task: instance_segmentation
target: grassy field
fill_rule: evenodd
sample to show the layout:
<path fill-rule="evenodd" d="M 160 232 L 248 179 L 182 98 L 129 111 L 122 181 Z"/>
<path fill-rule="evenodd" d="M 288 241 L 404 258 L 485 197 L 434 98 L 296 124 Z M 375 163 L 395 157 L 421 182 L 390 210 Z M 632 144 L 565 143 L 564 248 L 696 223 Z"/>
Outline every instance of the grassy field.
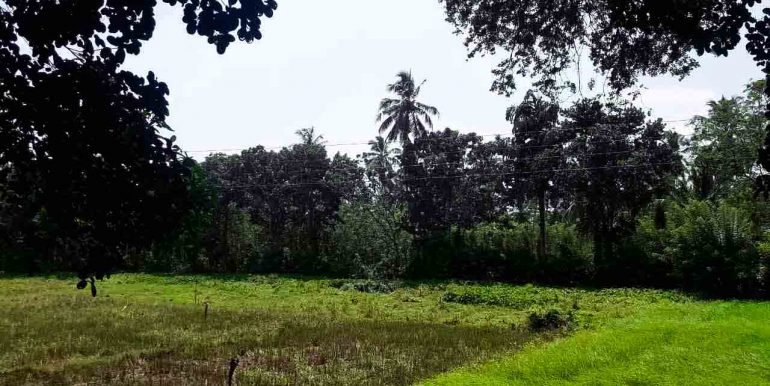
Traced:
<path fill-rule="evenodd" d="M 75 291 L 73 278 L 0 278 L 0 384 L 224 384 L 230 358 L 239 358 L 236 384 L 410 384 L 424 382 L 435 384 L 618 384 L 682 384 L 681 379 L 750 384 L 770 383 L 770 329 L 770 306 L 766 303 L 702 302 L 674 292 L 643 290 L 589 290 L 444 282 L 404 283 L 389 293 L 364 293 L 345 281 L 264 276 L 164 276 L 121 274 L 98 284 L 99 296 L 91 298 L 87 291 Z M 535 332 L 526 327 L 529 315 L 553 309 L 573 316 L 572 330 Z M 204 316 L 204 303 L 209 305 L 208 315 Z"/>
<path fill-rule="evenodd" d="M 628 319 L 617 320 L 599 329 L 581 331 L 572 336 L 542 345 L 528 347 L 517 355 L 480 365 L 472 366 L 441 375 L 425 383 L 429 385 L 701 385 L 770 385 L 770 305 L 732 302 L 682 304 L 663 306 Z"/>

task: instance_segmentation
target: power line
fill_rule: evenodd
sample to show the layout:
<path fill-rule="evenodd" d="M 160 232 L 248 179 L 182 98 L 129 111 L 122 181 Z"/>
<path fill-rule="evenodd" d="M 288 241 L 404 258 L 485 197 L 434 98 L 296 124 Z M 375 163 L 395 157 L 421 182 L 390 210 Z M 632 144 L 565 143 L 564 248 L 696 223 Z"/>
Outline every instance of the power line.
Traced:
<path fill-rule="evenodd" d="M 243 151 L 257 148 L 258 146 L 246 148 L 215 149 L 203 150 L 193 150 L 185 151 L 188 153 L 204 153 L 208 152 L 215 153 L 220 152 Z M 318 145 L 326 147 L 356 146 L 361 145 L 369 145 L 372 140 L 364 142 L 336 143 L 328 144 L 323 143 Z M 293 145 L 284 145 L 286 146 L 266 147 L 262 147 L 263 150 L 280 150 Z M 487 134 L 483 135 L 476 135 L 480 137 L 509 136 L 513 136 L 510 134 Z M 428 141 L 443 140 L 447 138 L 421 138 L 422 141 Z"/>
<path fill-rule="evenodd" d="M 486 177 L 506 177 L 528 175 L 546 173 L 583 172 L 596 170 L 629 169 L 642 168 L 677 164 L 680 162 L 651 162 L 645 163 L 588 167 L 551 168 L 529 171 L 520 171 L 496 173 L 458 174 L 447 176 L 431 176 L 403 179 L 399 181 L 403 182 L 409 182 L 444 179 L 467 179 Z M 224 186 L 225 189 L 233 190 L 255 188 L 278 187 L 292 187 L 323 186 L 345 184 L 349 182 L 321 181 L 316 182 L 294 183 L 290 182 L 267 184 L 247 184 Z M 752 161 L 756 157 L 736 157 L 732 160 L 739 161 Z M 613 154 L 611 153 L 599 153 L 587 154 L 590 156 L 604 154 Z M 421 164 L 411 166 L 426 166 Z M 470 169 L 463 169 L 469 172 Z"/>
<path fill-rule="evenodd" d="M 506 150 L 514 152 L 521 150 L 546 149 L 551 148 L 555 149 L 558 148 L 565 148 L 569 146 L 562 143 L 555 143 L 557 144 L 541 145 L 520 145 L 506 146 Z M 473 148 L 469 149 L 465 149 L 444 151 L 437 152 L 436 154 L 447 155 L 455 155 L 468 156 L 473 154 Z M 611 139 L 609 143 L 625 142 L 628 140 L 626 139 Z M 235 163 L 240 161 L 236 158 L 226 159 L 226 162 Z M 543 157 L 534 157 L 530 158 L 518 158 L 522 160 L 533 159 L 538 159 Z M 590 144 L 596 146 L 600 145 L 604 146 L 608 144 L 605 143 L 601 144 Z M 603 154 L 610 154 L 608 153 L 592 153 L 596 155 Z M 682 135 L 682 137 L 689 137 L 693 135 Z M 264 148 L 261 150 L 268 150 L 268 148 Z M 254 148 L 250 148 L 245 150 L 256 149 Z M 334 145 L 325 145 L 329 147 Z M 633 152 L 633 150 L 629 150 L 628 152 Z M 233 157 L 238 155 L 229 155 Z M 410 165 L 414 167 L 419 165 Z M 438 138 L 433 140 L 439 140 Z M 328 170 L 327 168 L 322 170 Z"/>
<path fill-rule="evenodd" d="M 485 177 L 505 177 L 545 173 L 566 172 L 581 172 L 596 170 L 625 169 L 671 165 L 675 165 L 677 162 L 660 162 L 656 163 L 632 164 L 577 168 L 572 167 L 568 168 L 553 168 L 523 172 L 493 173 L 469 174 L 461 174 L 449 176 L 432 176 L 413 178 L 400 180 L 401 183 L 442 179 L 467 179 Z M 257 184 L 250 184 L 226 186 L 225 189 L 232 190 L 239 190 L 255 188 L 280 187 L 295 187 L 318 186 L 325 186 L 339 184 L 344 184 L 345 182 L 321 181 L 317 182 L 293 183 Z"/>
<path fill-rule="evenodd" d="M 487 138 L 488 137 L 513 138 L 517 134 L 533 134 L 552 132 L 575 132 L 575 129 L 552 129 L 545 131 L 520 131 L 513 135 L 511 132 L 503 133 L 481 134 L 476 134 L 477 137 Z M 187 150 L 186 153 L 219 153 L 243 151 L 260 147 L 256 146 L 244 148 L 205 149 L 201 150 Z M 352 146 L 369 145 L 372 140 L 368 140 L 365 142 L 353 142 L 343 143 L 321 144 L 325 147 L 335 147 Z M 289 147 L 293 145 L 283 145 L 285 146 L 262 147 L 263 150 L 280 150 Z M 441 141 L 448 138 L 420 138 L 421 141 Z M 663 121 L 664 123 L 668 123 L 689 121 L 689 119 L 685 120 L 677 120 Z M 692 134 L 678 134 L 684 138 L 691 137 Z M 458 133 L 462 135 L 472 134 L 470 133 Z"/>
<path fill-rule="evenodd" d="M 402 168 L 427 167 L 450 166 L 456 166 L 473 165 L 476 163 L 466 159 L 462 159 L 457 161 L 433 163 L 429 161 L 425 161 L 417 164 L 393 165 Z M 337 168 L 333 167 L 323 168 L 304 168 L 299 166 L 291 170 L 298 172 L 323 172 L 325 173 L 337 171 L 343 172 L 350 171 L 367 171 L 359 166 L 354 166 Z M 515 162 L 553 159 L 566 158 L 570 158 L 563 155 L 556 155 L 552 156 L 522 157 L 512 159 L 502 160 L 498 158 L 497 161 L 511 161 Z M 638 151 L 636 149 L 622 151 L 586 153 L 579 154 L 580 158 L 610 155 L 630 154 Z M 233 164 L 238 160 L 233 160 Z"/>

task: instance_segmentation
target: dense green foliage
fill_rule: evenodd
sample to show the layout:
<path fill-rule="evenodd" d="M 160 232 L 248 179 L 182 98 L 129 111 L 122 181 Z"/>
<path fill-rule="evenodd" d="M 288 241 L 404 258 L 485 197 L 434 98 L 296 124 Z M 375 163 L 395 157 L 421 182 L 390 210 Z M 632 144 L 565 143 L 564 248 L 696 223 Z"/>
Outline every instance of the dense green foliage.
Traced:
<path fill-rule="evenodd" d="M 513 132 L 512 151 L 510 155 L 514 166 L 514 178 L 513 183 L 522 187 L 517 189 L 520 193 L 520 200 L 537 200 L 539 220 L 538 257 L 542 259 L 545 255 L 546 245 L 546 204 L 547 196 L 559 168 L 565 167 L 565 158 L 562 153 L 567 142 L 574 137 L 575 130 L 558 130 L 559 106 L 536 95 L 531 91 L 526 94 L 523 102 L 514 108 L 508 110 L 508 119 L 513 125 Z"/>
<path fill-rule="evenodd" d="M 235 155 L 213 154 L 193 170 L 186 189 L 191 201 L 177 236 L 157 240 L 147 247 L 130 249 L 119 266 L 125 270 L 175 272 L 307 273 L 367 279 L 445 278 L 570 285 L 646 286 L 683 289 L 718 296 L 769 296 L 770 280 L 765 233 L 770 221 L 767 204 L 752 196 L 749 181 L 754 170 L 750 145 L 733 146 L 743 137 L 759 136 L 763 120 L 756 83 L 743 96 L 712 103 L 708 116 L 694 118 L 695 133 L 689 141 L 665 129 L 661 120 L 649 120 L 644 112 L 624 102 L 583 99 L 562 110 L 530 92 L 524 102 L 509 111 L 513 135 L 487 141 L 473 133 L 465 134 L 449 129 L 424 133 L 409 131 L 414 138 L 395 151 L 382 136 L 371 142 L 371 150 L 355 159 L 339 154 L 330 157 L 322 138 L 312 128 L 298 131 L 300 142 L 276 151 L 257 146 Z M 30 256 L 5 249 L 0 261 L 5 271 L 68 270 L 69 265 L 23 266 Z"/>
<path fill-rule="evenodd" d="M 187 231 L 186 215 L 195 210 L 195 199 L 188 190 L 194 163 L 178 148 L 167 124 L 169 88 L 152 73 L 140 77 L 122 68 L 127 55 L 137 55 L 155 30 L 157 1 L 83 1 L 62 3 L 45 1 L 5 0 L 0 3 L 0 173 L 0 254 L 16 256 L 11 268 L 32 270 L 54 267 L 78 272 L 81 278 L 100 278 L 120 266 L 127 250 L 154 248 L 174 233 Z M 167 4 L 184 8 L 183 22 L 188 33 L 203 36 L 221 53 L 236 39 L 249 42 L 261 38 L 260 25 L 262 17 L 271 17 L 277 6 L 276 1 L 232 0 L 225 5 L 217 1 L 165 0 Z M 3 259 L 3 268 L 9 264 L 9 259 Z"/>
<path fill-rule="evenodd" d="M 554 95 L 564 90 L 582 94 L 583 87 L 580 74 L 582 62 L 588 61 L 615 93 L 620 92 L 637 84 L 640 77 L 668 74 L 684 78 L 699 66 L 693 55 L 701 56 L 707 53 L 725 57 L 745 39 L 745 48 L 766 77 L 762 92 L 765 98 L 770 98 L 770 9 L 764 6 L 761 15 L 754 15 L 760 0 L 697 0 L 669 2 L 600 0 L 551 1 L 543 0 L 440 0 L 445 6 L 448 21 L 456 27 L 456 32 L 465 36 L 470 57 L 501 52 L 506 54 L 493 73 L 497 76 L 491 89 L 510 96 L 516 88 L 515 76 L 535 77 L 534 87 Z M 762 120 L 764 141 L 759 138 L 751 146 L 758 149 L 756 161 L 760 173 L 753 181 L 757 192 L 770 199 L 770 127 L 770 123 Z M 563 77 L 565 70 L 577 68 L 578 76 L 577 83 Z M 764 103 L 764 117 L 770 119 L 770 104 Z M 598 80 L 593 76 L 586 85 L 593 90 Z"/>
<path fill-rule="evenodd" d="M 365 203 L 360 202 L 342 205 L 338 218 L 331 231 L 330 242 L 331 247 L 326 253 L 331 272 L 337 275 L 361 277 L 372 279 L 402 277 L 409 266 L 412 255 L 412 235 L 403 228 L 405 217 L 404 209 L 400 206 L 379 202 Z"/>
<path fill-rule="evenodd" d="M 689 150 L 692 154 L 692 177 L 694 188 L 701 199 L 718 199 L 728 197 L 735 192 L 748 190 L 761 173 L 761 169 L 754 165 L 758 150 L 756 144 L 763 138 L 765 119 L 763 115 L 764 99 L 761 93 L 765 85 L 765 81 L 756 81 L 748 85 L 743 96 L 722 99 L 710 102 L 708 116 L 696 116 L 691 123 L 694 133 L 689 143 Z"/>
<path fill-rule="evenodd" d="M 257 145 L 234 155 L 212 154 L 198 166 L 165 136 L 168 88 L 151 73 L 142 78 L 122 69 L 126 54 L 137 54 L 155 30 L 154 1 L 121 6 L 108 2 L 66 6 L 8 1 L 0 4 L 0 56 L 8 65 L 0 72 L 2 141 L 0 152 L 0 269 L 10 272 L 75 271 L 92 282 L 116 269 L 179 272 L 258 272 L 319 273 L 367 278 L 438 277 L 577 284 L 679 287 L 718 295 L 767 296 L 768 268 L 762 245 L 768 223 L 767 207 L 747 195 L 751 184 L 770 180 L 752 161 L 764 126 L 762 81 L 749 85 L 745 96 L 711 102 L 709 116 L 693 118 L 695 133 L 688 142 L 616 94 L 577 100 L 569 106 L 558 106 L 558 74 L 581 60 L 575 52 L 583 47 L 616 92 L 629 86 L 641 75 L 672 74 L 686 76 L 696 65 L 691 52 L 725 55 L 739 43 L 744 26 L 752 55 L 762 65 L 770 15 L 758 20 L 749 11 L 756 1 L 731 2 L 715 0 L 680 2 L 674 6 L 618 1 L 545 2 L 534 0 L 443 0 L 449 20 L 465 35 L 472 53 L 490 53 L 499 48 L 512 54 L 498 68 L 497 91 L 511 92 L 513 74 L 541 76 L 521 103 L 507 111 L 513 134 L 485 141 L 483 136 L 451 130 L 432 131 L 432 119 L 439 110 L 418 101 L 422 87 L 409 72 L 400 72 L 386 90 L 396 97 L 381 100 L 378 117 L 380 137 L 358 158 L 328 153 L 322 137 L 312 128 L 299 130 L 300 142 L 275 151 Z M 221 54 L 233 41 L 260 39 L 260 20 L 273 15 L 277 2 L 235 0 L 225 3 L 197 1 L 165 1 L 183 7 L 188 33 L 206 36 Z M 54 21 L 58 27 L 40 30 L 32 26 Z M 388 147 L 398 141 L 403 149 Z"/>
<path fill-rule="evenodd" d="M 650 215 L 640 221 L 639 231 L 632 237 L 643 252 L 643 260 L 649 262 L 658 268 L 648 267 L 647 271 L 651 273 L 656 271 L 667 276 L 659 276 L 657 280 L 668 280 L 671 284 L 678 283 L 685 288 L 702 290 L 712 293 L 743 296 L 755 293 L 766 293 L 770 278 L 766 273 L 768 261 L 759 253 L 759 245 L 754 238 L 751 222 L 747 213 L 726 203 L 711 204 L 700 201 L 692 201 L 682 204 L 674 204 L 669 208 L 666 227 L 657 229 Z"/>
<path fill-rule="evenodd" d="M 708 53 L 724 57 L 739 44 L 743 27 L 750 27 L 746 37 L 751 44 L 749 50 L 757 56 L 758 62 L 765 59 L 761 40 L 769 35 L 763 24 L 752 16 L 751 8 L 760 1 L 706 0 L 679 1 L 671 3 L 640 1 L 586 0 L 569 1 L 523 0 L 440 0 L 445 6 L 448 20 L 464 35 L 471 56 L 502 51 L 507 54 L 494 73 L 498 76 L 492 88 L 509 94 L 515 86 L 513 76 L 537 76 L 538 85 L 547 88 L 555 86 L 561 72 L 581 61 L 580 52 L 585 52 L 595 68 L 608 78 L 610 87 L 620 90 L 634 84 L 640 76 L 667 74 L 684 77 L 699 65 L 692 55 Z"/>
<path fill-rule="evenodd" d="M 556 284 L 573 284 L 584 283 L 592 277 L 593 265 L 592 247 L 590 241 L 577 231 L 576 225 L 570 225 L 563 223 L 555 223 L 547 227 L 547 233 L 550 241 L 544 257 L 539 257 L 537 251 L 537 242 L 539 234 L 535 224 L 530 222 L 524 223 L 508 220 L 497 222 L 483 223 L 468 229 L 455 229 L 431 238 L 426 244 L 421 255 L 417 257 L 412 267 L 412 274 L 421 277 L 451 277 L 475 280 L 491 280 L 523 283 L 535 281 Z"/>

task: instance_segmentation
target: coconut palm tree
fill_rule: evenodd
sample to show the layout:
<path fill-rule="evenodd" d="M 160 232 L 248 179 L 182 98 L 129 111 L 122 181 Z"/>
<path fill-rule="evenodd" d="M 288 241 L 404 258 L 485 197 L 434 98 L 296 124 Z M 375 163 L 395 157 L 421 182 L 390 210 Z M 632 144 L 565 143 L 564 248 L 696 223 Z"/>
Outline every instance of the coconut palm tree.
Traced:
<path fill-rule="evenodd" d="M 320 145 L 325 143 L 323 135 L 317 135 L 314 126 L 309 128 L 303 128 L 294 132 L 301 138 L 301 143 L 305 145 Z"/>
<path fill-rule="evenodd" d="M 390 98 L 383 98 L 380 104 L 377 120 L 380 124 L 379 133 L 389 131 L 386 138 L 389 143 L 398 140 L 403 144 L 411 143 L 410 134 L 416 137 L 424 136 L 427 132 L 426 127 L 432 129 L 432 123 L 431 116 L 438 116 L 439 112 L 435 107 L 423 104 L 417 101 L 421 86 L 426 82 L 424 81 L 417 87 L 410 72 L 401 71 L 397 75 L 398 80 L 387 87 L 388 91 L 397 95 L 398 99 Z"/>
<path fill-rule="evenodd" d="M 401 150 L 398 148 L 391 148 L 386 140 L 381 136 L 377 136 L 375 139 L 368 142 L 370 146 L 370 152 L 364 152 L 363 154 L 364 162 L 367 168 L 371 170 L 378 170 L 382 169 L 389 170 L 393 169 L 394 164 L 397 160 L 396 157 L 400 154 Z"/>
<path fill-rule="evenodd" d="M 401 153 L 401 149 L 397 148 L 391 148 L 386 140 L 382 136 L 378 136 L 373 140 L 369 141 L 370 148 L 371 152 L 363 152 L 362 157 L 368 173 L 371 175 L 376 175 L 383 189 L 388 193 L 393 187 L 393 178 L 395 174 L 394 167 L 398 161 L 398 157 Z"/>

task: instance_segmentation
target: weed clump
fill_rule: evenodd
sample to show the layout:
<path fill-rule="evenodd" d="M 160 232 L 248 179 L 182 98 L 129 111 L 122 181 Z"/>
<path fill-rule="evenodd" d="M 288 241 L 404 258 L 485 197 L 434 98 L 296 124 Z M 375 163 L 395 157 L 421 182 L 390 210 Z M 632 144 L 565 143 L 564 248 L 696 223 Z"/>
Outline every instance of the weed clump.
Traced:
<path fill-rule="evenodd" d="M 562 330 L 569 330 L 573 328 L 575 324 L 575 315 L 572 310 L 565 312 L 555 309 L 551 309 L 544 312 L 531 312 L 528 317 L 528 327 L 531 332 L 542 332 Z"/>
<path fill-rule="evenodd" d="M 365 293 L 382 294 L 390 294 L 397 290 L 401 285 L 397 282 L 390 281 L 368 280 L 347 281 L 343 280 L 335 280 L 330 283 L 331 287 L 346 291 L 356 291 Z"/>
<path fill-rule="evenodd" d="M 472 304 L 472 305 L 488 303 L 481 295 L 475 293 L 465 292 L 460 294 L 450 291 L 443 293 L 442 299 L 444 302 L 464 304 Z"/>

